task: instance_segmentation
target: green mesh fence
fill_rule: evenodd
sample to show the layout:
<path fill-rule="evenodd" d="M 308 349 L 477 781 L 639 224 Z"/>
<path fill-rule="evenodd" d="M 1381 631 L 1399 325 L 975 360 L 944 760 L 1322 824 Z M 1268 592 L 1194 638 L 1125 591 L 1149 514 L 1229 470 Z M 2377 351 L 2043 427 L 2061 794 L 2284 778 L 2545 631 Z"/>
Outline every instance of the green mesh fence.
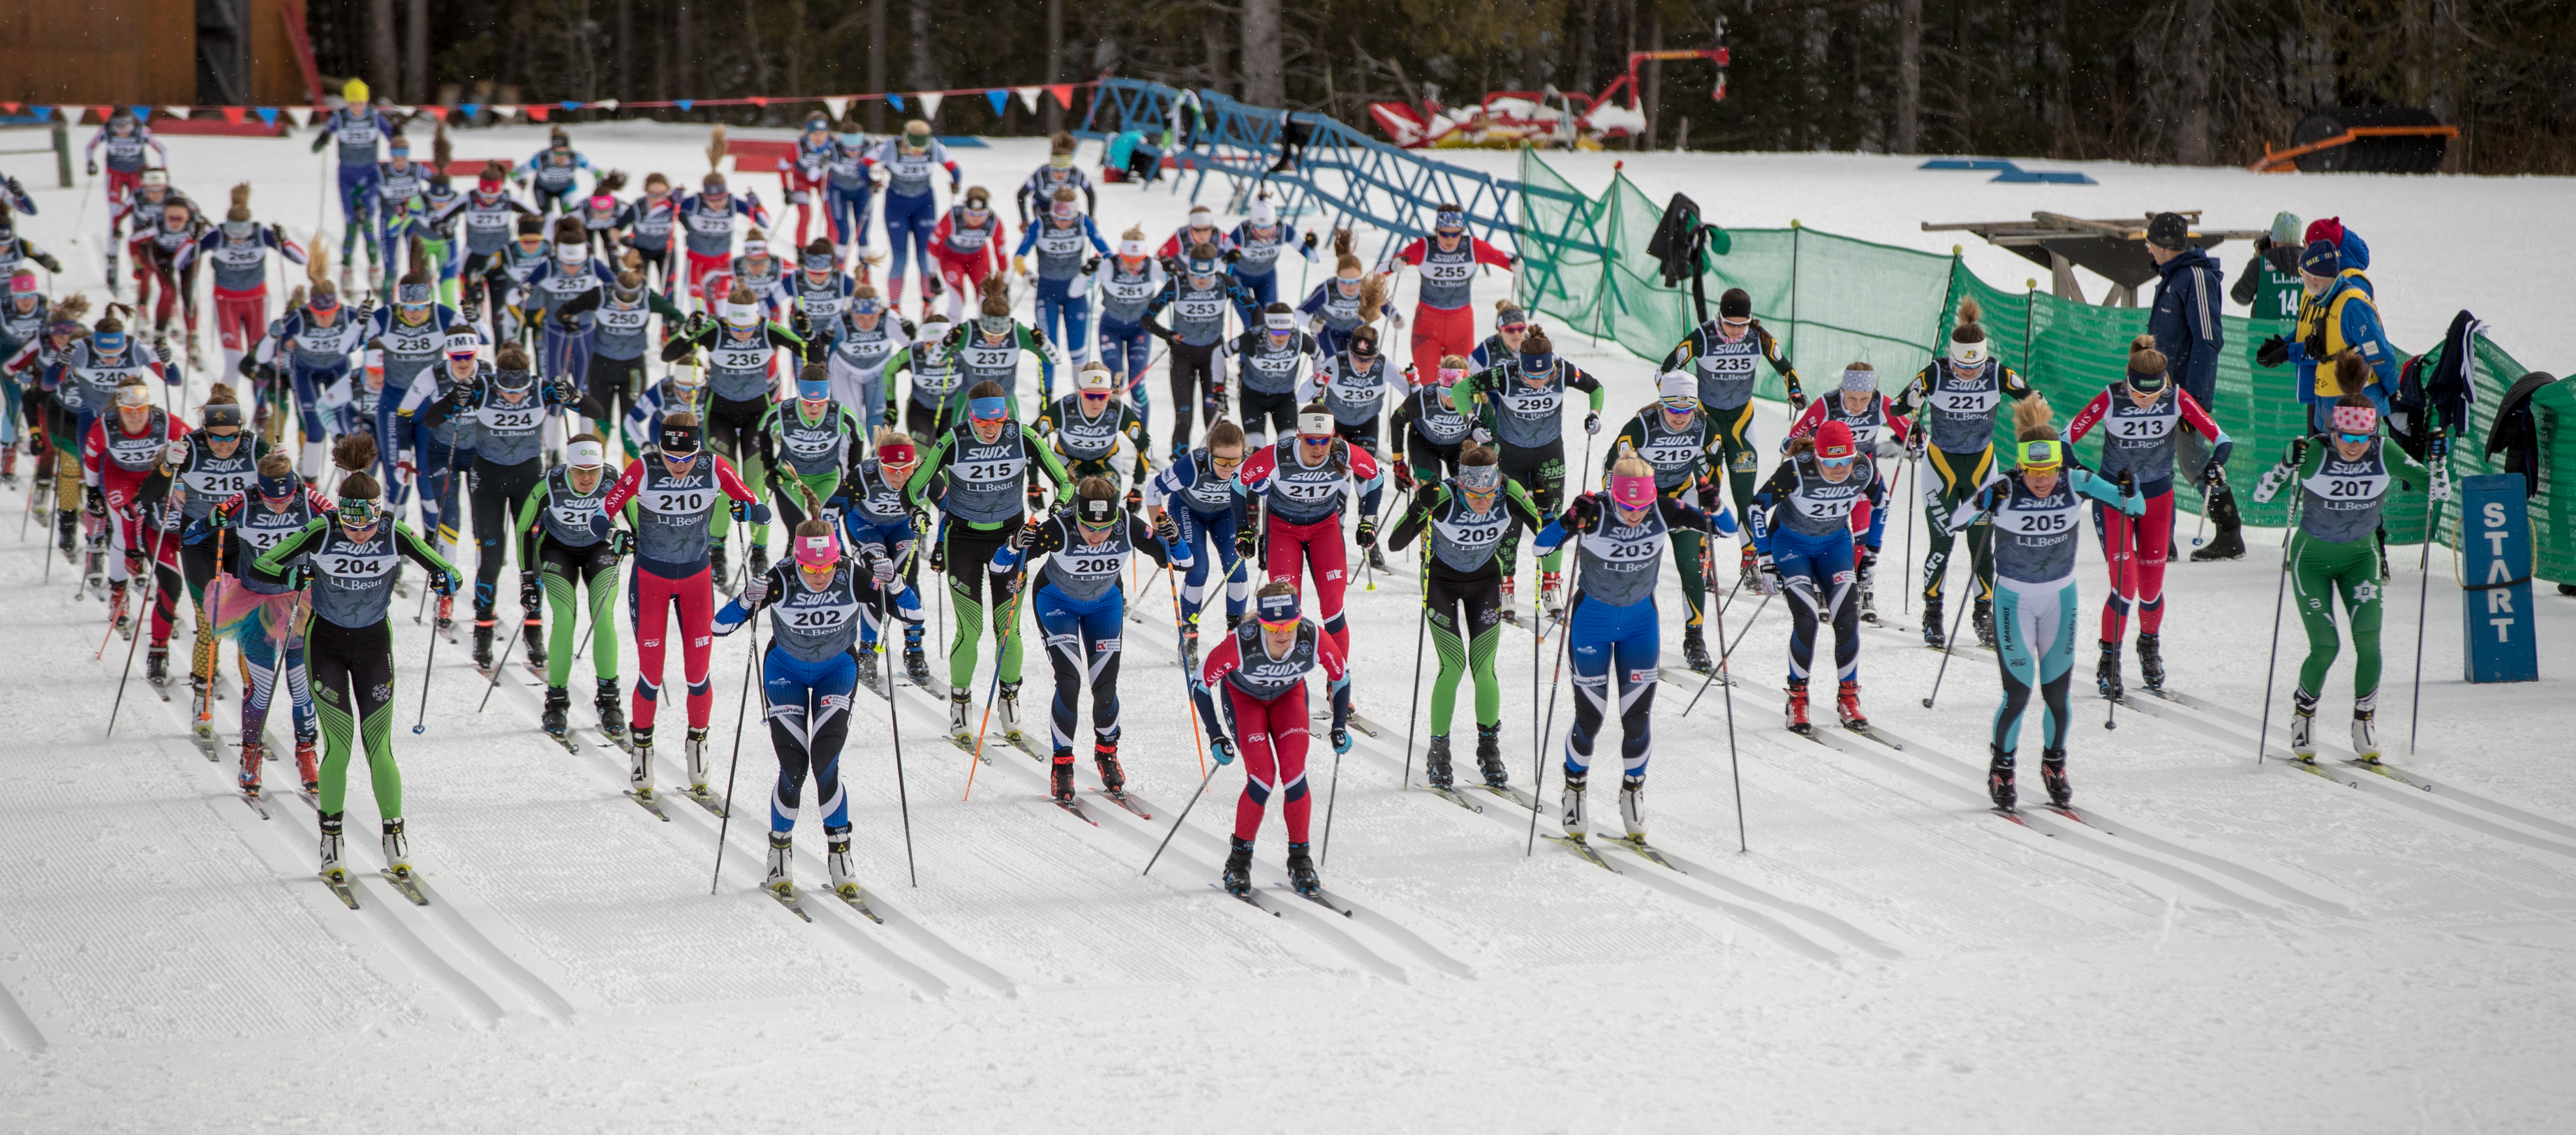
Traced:
<path fill-rule="evenodd" d="M 1953 258 L 1794 227 L 1727 231 L 1730 245 L 1706 270 L 1702 289 L 1712 298 L 1730 286 L 1749 293 L 1755 315 L 1773 331 L 1814 392 L 1854 360 L 1870 362 L 1891 394 L 1907 383 L 1946 336 L 1962 299 L 1975 298 L 1997 354 L 2050 400 L 2062 422 L 2124 373 L 2129 343 L 2146 330 L 2147 310 L 2095 306 L 2027 289 L 2014 292 L 1988 285 Z M 1645 249 L 1664 210 L 1619 173 L 1599 199 L 1584 195 L 1528 150 L 1522 151 L 1519 203 L 1520 302 L 1569 326 L 1659 362 L 1697 323 L 1688 289 L 1663 286 Z M 2266 505 L 2253 502 L 2250 488 L 2306 426 L 2305 406 L 2296 399 L 2294 368 L 2262 369 L 2253 362 L 2255 346 L 2288 325 L 2225 315 L 2226 355 L 2221 359 L 2213 415 L 2236 441 L 2228 471 L 2248 523 L 2275 527 L 2287 520 L 2289 493 Z M 2554 492 L 2552 470 L 2576 470 L 2576 378 L 2544 388 L 2533 400 L 2544 470 L 2531 511 L 2539 577 L 2576 583 L 2576 492 Z M 2482 336 L 2475 341 L 2473 431 L 2456 443 L 2450 466 L 2453 477 L 2504 471 L 2481 451 L 2497 404 L 2527 369 Z M 2420 544 L 2429 503 L 2424 494 L 2398 489 L 2385 510 L 2390 544 Z M 2456 514 L 2445 509 L 2436 538 L 2456 542 Z M 1762 397 L 1785 398 L 1781 381 L 1766 374 Z M 2177 493 L 2180 510 L 2200 512 L 2197 494 Z M 2088 462 L 2099 457 L 2098 437 L 2079 445 Z M 1998 422 L 1998 441 L 2009 441 L 2009 415 Z"/>

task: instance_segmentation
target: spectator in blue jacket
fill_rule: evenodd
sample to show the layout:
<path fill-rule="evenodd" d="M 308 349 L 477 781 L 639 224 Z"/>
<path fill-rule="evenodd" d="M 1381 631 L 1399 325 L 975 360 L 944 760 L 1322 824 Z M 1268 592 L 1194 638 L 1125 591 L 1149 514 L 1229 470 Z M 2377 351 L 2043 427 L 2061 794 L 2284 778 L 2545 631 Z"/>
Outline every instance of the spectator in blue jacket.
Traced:
<path fill-rule="evenodd" d="M 2224 267 L 2205 250 L 2191 243 L 2188 225 L 2180 215 L 2168 212 L 2156 214 L 2148 224 L 2147 249 L 2159 272 L 2147 329 L 2167 361 L 2166 381 L 2179 387 L 2216 418 L 2222 407 L 2216 397 L 2216 374 L 2224 340 L 2222 317 Z M 2194 562 L 2238 559 L 2244 554 L 2240 514 L 2221 467 L 2209 466 L 2210 442 L 2193 431 L 2181 432 L 2178 468 L 2198 470 L 2208 465 L 2212 474 L 2202 481 L 2206 513 L 2218 531 L 2209 544 L 2193 553 Z"/>

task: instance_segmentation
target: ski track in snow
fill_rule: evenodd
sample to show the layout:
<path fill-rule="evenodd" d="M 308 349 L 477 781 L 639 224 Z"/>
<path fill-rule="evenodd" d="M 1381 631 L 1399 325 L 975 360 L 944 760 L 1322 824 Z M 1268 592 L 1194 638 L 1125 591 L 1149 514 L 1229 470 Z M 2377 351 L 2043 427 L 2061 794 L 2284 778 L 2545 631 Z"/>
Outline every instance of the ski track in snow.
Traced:
<path fill-rule="evenodd" d="M 1864 707 L 1900 752 L 1832 727 L 1830 682 L 1818 686 L 1820 745 L 1779 724 L 1788 614 L 1745 593 L 1723 612 L 1734 682 L 1681 716 L 1699 683 L 1676 672 L 1658 689 L 1647 813 L 1675 872 L 1606 848 L 1615 876 L 1551 846 L 1525 852 L 1530 813 L 1472 788 L 1481 815 L 1403 788 L 1429 740 L 1428 708 L 1405 737 L 1420 589 L 1411 552 L 1349 586 L 1356 704 L 1386 730 L 1336 762 L 1318 721 L 1307 767 L 1326 890 L 1350 919 L 1288 894 L 1275 800 L 1254 861 L 1266 918 L 1214 890 L 1244 773 L 1220 769 L 1149 876 L 1138 877 L 1201 777 L 1164 581 L 1136 573 L 1122 679 L 1124 764 L 1147 821 L 1086 790 L 1088 826 L 1047 803 L 1044 766 L 996 737 L 965 801 L 968 757 L 943 741 L 944 693 L 894 685 L 920 887 L 908 887 L 884 697 L 861 692 L 841 770 L 876 925 L 827 895 L 810 783 L 794 869 L 810 926 L 757 892 L 775 765 L 756 715 L 744 739 L 717 893 L 707 894 L 719 820 L 674 796 L 685 710 L 668 700 L 659 745 L 668 824 L 621 798 L 627 761 L 574 699 L 575 754 L 536 732 L 541 691 L 513 664 L 481 713 L 482 682 L 456 647 L 438 652 L 425 735 L 412 736 L 425 632 L 396 617 L 396 743 L 424 909 L 381 882 L 368 777 L 351 768 L 348 851 L 363 909 L 349 912 L 313 877 L 314 815 L 274 762 L 267 821 L 232 798 L 239 692 L 216 704 L 217 762 L 188 746 L 184 682 L 164 704 L 135 676 L 112 741 L 98 735 L 124 659 L 91 660 L 104 607 L 69 598 L 71 573 L 32 532 L 0 561 L 17 697 L 0 700 L 13 788 L 0 807 L 0 1106 L 27 1128 L 207 1126 L 346 1120 L 486 1128 L 501 1107 L 582 1128 L 809 1122 L 814 1095 L 858 1100 L 941 1127 L 1047 1127 L 1308 1129 L 1344 1116 L 1418 1128 L 1921 1130 L 2557 1130 L 2576 1101 L 2564 1023 L 2576 1014 L 2576 785 L 2560 724 L 2576 609 L 2541 590 L 2542 683 L 2464 685 L 2448 564 L 2433 563 L 2420 753 L 2407 746 L 2418 568 L 2401 554 L 2389 589 L 2379 732 L 2391 763 L 2434 783 L 2429 793 L 2342 764 L 2350 652 L 2328 679 L 2317 732 L 2334 781 L 2254 764 L 2279 537 L 2257 531 L 2244 561 L 2170 567 L 2164 632 L 2177 702 L 2135 693 L 2112 733 L 2088 682 L 2104 565 L 2084 540 L 2070 760 L 2084 826 L 2027 806 L 2018 828 L 1984 810 L 1994 655 L 1958 648 L 1933 711 L 1919 706 L 1942 660 L 1911 631 L 1864 629 Z M 1999 187 L 1850 155 L 1550 155 L 1579 184 L 1595 188 L 1617 157 L 1650 193 L 1688 187 L 1726 224 L 1806 224 L 1937 251 L 1955 237 L 1912 232 L 1918 220 L 2199 206 L 2227 227 L 2340 211 L 2371 240 L 2395 335 L 2420 346 L 2465 305 L 2532 366 L 2571 348 L 2562 328 L 2454 253 L 2461 225 L 2553 209 L 2564 183 L 2547 179 L 2285 178 L 2088 163 L 2103 187 Z M 1548 698 L 1557 642 L 1508 631 L 1498 645 L 1505 764 L 1552 816 L 1571 697 Z M 257 174 L 256 212 L 308 235 L 321 188 L 298 143 L 171 138 L 178 183 L 204 201 Z M 239 1070 L 243 1041 L 404 1074 L 404 1092 L 291 1094 Z M 94 293 L 100 208 L 51 183 L 16 164 L 44 211 L 18 223 Z M 628 124 L 574 128 L 600 166 L 694 177 L 703 131 Z M 1650 367 L 1617 348 L 1559 332 L 1560 351 L 1606 381 L 1604 438 L 1652 395 Z M 736 635 L 713 650 L 715 775 L 729 766 L 748 644 Z M 1104 185 L 1100 228 L 1170 232 L 1187 198 Z M 1015 187 L 1041 142 L 957 151 L 972 184 Z M 1052 677 L 1031 643 L 1021 724 L 1043 752 Z M 2286 689 L 2304 643 L 2285 619 L 2268 750 L 2285 753 Z M 460 132 L 461 158 L 533 152 L 540 129 Z M 1876 594 L 1889 624 L 1919 623 L 1910 570 L 1886 571 Z M 1247 1046 L 1255 1068 L 1312 1082 L 1248 1096 L 1232 1069 Z M 1679 670 L 1682 597 L 1664 572 L 1663 662 Z M 1459 770 L 1473 779 L 1472 698 L 1462 689 L 1452 735 Z M 2029 273 L 2000 250 L 1971 246 L 1969 263 L 1997 283 Z M 2025 800 L 2036 799 L 2037 704 L 2022 734 Z M 1087 691 L 1076 721 L 1077 782 L 1091 788 Z M 1283 262 L 1283 299 L 1325 273 Z M 1920 517 L 1900 509 L 1885 534 L 1892 557 Z M 1768 449 L 1786 417 L 1766 403 L 1754 429 Z M 973 687 L 980 707 L 995 660 L 988 636 Z M 1841 360 L 1798 359 L 1812 388 Z M 1499 172 L 1507 156 L 1442 155 Z M 774 179 L 737 174 L 774 206 Z M 1478 280 L 1480 315 L 1506 281 Z"/>

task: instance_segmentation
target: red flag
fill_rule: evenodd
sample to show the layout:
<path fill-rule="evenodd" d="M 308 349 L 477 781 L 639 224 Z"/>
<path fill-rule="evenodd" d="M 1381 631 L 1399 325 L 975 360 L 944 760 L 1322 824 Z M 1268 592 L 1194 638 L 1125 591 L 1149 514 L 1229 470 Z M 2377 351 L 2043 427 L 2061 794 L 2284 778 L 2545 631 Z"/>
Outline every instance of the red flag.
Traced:
<path fill-rule="evenodd" d="M 114 106 L 103 105 L 92 108 L 98 119 L 99 123 L 104 124 L 113 116 Z"/>
<path fill-rule="evenodd" d="M 427 113 L 436 120 L 443 123 L 450 112 L 448 107 L 433 104 L 419 108 Z"/>
<path fill-rule="evenodd" d="M 751 97 L 745 100 L 757 107 L 765 108 L 771 100 L 765 97 Z"/>
<path fill-rule="evenodd" d="M 245 121 L 247 112 L 246 108 L 238 106 L 226 106 L 221 108 L 224 117 L 229 124 L 240 127 Z"/>
<path fill-rule="evenodd" d="M 4 112 L 13 115 L 17 113 L 22 104 L 14 102 L 0 102 L 0 112 Z"/>
<path fill-rule="evenodd" d="M 1067 109 L 1072 109 L 1072 103 L 1073 93 L 1075 88 L 1073 84 L 1058 84 L 1047 87 L 1048 91 Z"/>
<path fill-rule="evenodd" d="M 552 108 L 547 106 L 530 104 L 521 106 L 521 112 L 530 119 L 537 122 L 546 122 Z"/>

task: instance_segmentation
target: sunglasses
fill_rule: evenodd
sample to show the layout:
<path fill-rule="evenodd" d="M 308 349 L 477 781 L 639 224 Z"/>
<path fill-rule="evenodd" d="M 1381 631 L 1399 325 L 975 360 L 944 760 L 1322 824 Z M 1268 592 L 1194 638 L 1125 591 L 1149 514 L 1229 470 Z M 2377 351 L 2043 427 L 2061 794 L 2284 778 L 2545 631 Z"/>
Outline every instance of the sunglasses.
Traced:
<path fill-rule="evenodd" d="M 1295 615 L 1283 620 L 1272 620 L 1264 617 L 1258 620 L 1260 624 L 1266 631 L 1275 632 L 1282 632 L 1292 630 L 1298 625 L 1301 619 Z"/>
<path fill-rule="evenodd" d="M 1817 460 L 1819 465 L 1825 468 L 1840 470 L 1849 468 L 1855 464 L 1857 455 L 1838 458 L 1819 457 Z"/>
<path fill-rule="evenodd" d="M 2368 433 L 2360 434 L 2337 432 L 2333 435 L 2337 441 L 2343 444 L 2362 444 L 2374 439 L 2375 435 Z"/>

